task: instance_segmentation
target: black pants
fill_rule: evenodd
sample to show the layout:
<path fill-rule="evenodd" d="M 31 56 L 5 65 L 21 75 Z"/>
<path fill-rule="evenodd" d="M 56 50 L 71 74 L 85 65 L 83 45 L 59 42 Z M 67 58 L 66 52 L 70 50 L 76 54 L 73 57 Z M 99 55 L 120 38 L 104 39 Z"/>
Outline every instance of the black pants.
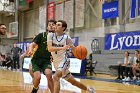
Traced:
<path fill-rule="evenodd" d="M 19 57 L 13 57 L 13 65 L 14 67 L 12 68 L 16 69 L 16 65 L 18 69 L 20 68 L 19 59 Z"/>
<path fill-rule="evenodd" d="M 2 61 L 2 66 L 6 66 L 6 61 Z"/>
<path fill-rule="evenodd" d="M 6 63 L 8 69 L 10 66 L 12 69 L 12 63 L 14 62 L 10 61 Z"/>
<path fill-rule="evenodd" d="M 118 76 L 120 79 L 121 75 L 123 79 L 125 75 L 127 77 L 129 77 L 127 76 L 132 77 L 132 67 L 123 66 L 119 65 L 118 68 Z"/>

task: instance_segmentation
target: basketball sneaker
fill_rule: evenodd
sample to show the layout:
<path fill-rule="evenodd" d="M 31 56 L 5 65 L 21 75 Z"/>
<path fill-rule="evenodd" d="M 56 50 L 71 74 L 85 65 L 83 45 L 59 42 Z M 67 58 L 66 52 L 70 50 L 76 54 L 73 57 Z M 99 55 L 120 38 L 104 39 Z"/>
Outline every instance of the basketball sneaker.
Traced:
<path fill-rule="evenodd" d="M 88 89 L 87 89 L 89 93 L 96 93 L 94 88 L 92 87 L 88 87 Z"/>
<path fill-rule="evenodd" d="M 131 78 L 129 77 L 125 77 L 125 78 L 121 80 L 123 81 L 131 81 Z"/>
<path fill-rule="evenodd" d="M 38 89 L 37 87 L 37 89 L 33 87 L 32 92 L 30 93 L 37 93 Z"/>

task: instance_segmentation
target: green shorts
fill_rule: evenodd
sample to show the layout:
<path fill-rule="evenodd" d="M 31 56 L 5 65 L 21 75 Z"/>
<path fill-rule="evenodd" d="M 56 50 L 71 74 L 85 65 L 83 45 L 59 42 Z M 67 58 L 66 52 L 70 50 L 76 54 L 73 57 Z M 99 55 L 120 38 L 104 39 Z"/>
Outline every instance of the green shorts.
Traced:
<path fill-rule="evenodd" d="M 43 71 L 44 74 L 45 69 L 51 69 L 52 71 L 52 66 L 50 60 L 44 59 L 33 59 L 31 60 L 32 66 L 32 71 L 34 72 L 39 71 Z"/>

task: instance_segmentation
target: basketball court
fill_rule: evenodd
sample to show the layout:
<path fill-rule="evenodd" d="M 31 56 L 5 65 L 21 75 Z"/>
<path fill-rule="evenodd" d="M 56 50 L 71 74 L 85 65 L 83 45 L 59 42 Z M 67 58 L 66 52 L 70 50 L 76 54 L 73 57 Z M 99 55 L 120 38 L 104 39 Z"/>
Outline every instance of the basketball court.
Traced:
<path fill-rule="evenodd" d="M 8 70 L 0 69 L 0 93 L 30 93 L 32 89 L 33 85 L 32 84 L 32 79 L 29 74 L 28 72 L 17 72 Z M 115 79 L 115 77 L 107 75 L 97 74 L 96 76 L 88 77 L 84 77 L 84 79 L 81 79 L 81 77 L 75 78 L 79 81 L 87 85 L 88 86 L 93 86 L 95 89 L 97 93 L 139 93 L 140 89 L 140 86 L 136 85 L 132 85 L 120 83 L 112 82 L 104 79 Z M 82 91 L 78 88 L 73 86 L 67 82 L 65 80 L 61 79 L 61 92 L 59 93 L 84 93 L 86 92 Z M 47 81 L 45 77 L 46 76 L 42 76 L 41 82 L 40 84 L 40 88 L 38 92 L 39 93 L 49 93 L 48 87 L 47 85 Z"/>
<path fill-rule="evenodd" d="M 133 80 L 129 82 L 116 81 L 116 76 L 110 75 L 108 73 L 108 67 L 110 64 L 114 64 L 123 58 L 123 51 L 119 51 L 117 50 L 135 49 L 139 49 L 139 42 L 138 42 L 137 46 L 132 46 L 135 45 L 130 42 L 125 44 L 131 46 L 129 47 L 117 46 L 117 43 L 115 46 L 115 41 L 121 45 L 125 42 L 118 42 L 127 35 L 126 41 L 135 37 L 139 35 L 140 23 L 135 23 L 136 21 L 140 22 L 140 8 L 140 0 L 50 0 L 51 1 L 62 1 L 60 2 L 48 2 L 48 10 L 53 10 L 48 12 L 48 16 L 47 14 L 43 3 L 47 4 L 44 2 L 49 0 L 20 0 L 19 7 L 18 6 L 17 0 L 0 0 L 0 22 L 6 22 L 6 23 L 8 29 L 7 36 L 2 38 L 0 36 L 0 44 L 3 44 L 0 51 L 5 53 L 11 49 L 11 45 L 6 44 L 8 43 L 11 44 L 17 41 L 19 47 L 23 48 L 22 50 L 26 51 L 27 47 L 33 36 L 41 32 L 46 31 L 46 14 L 48 17 L 48 19 L 55 18 L 56 20 L 61 19 L 65 19 L 68 23 L 68 28 L 69 34 L 75 34 L 73 38 L 74 44 L 76 46 L 84 44 L 88 50 L 93 53 L 93 57 L 99 62 L 96 67 L 95 71 L 101 71 L 105 74 L 94 74 L 90 77 L 89 75 L 85 76 L 85 72 L 83 71 L 85 66 L 82 61 L 72 58 L 71 59 L 71 65 L 70 69 L 71 73 L 81 74 L 83 75 L 74 75 L 75 79 L 80 82 L 87 86 L 91 86 L 95 88 L 96 93 L 140 93 L 140 86 L 135 82 Z M 10 70 L 0 67 L 0 93 L 31 93 L 33 86 L 32 79 L 28 71 L 14 71 Z M 61 89 L 60 93 L 88 93 L 72 85 L 63 79 L 60 80 Z M 41 73 L 41 79 L 38 92 L 36 93 L 50 93 L 48 87 L 48 82 L 45 76 Z M 27 57 L 27 61 L 23 65 L 23 69 L 29 69 L 29 60 Z M 115 15 L 108 18 L 108 12 L 114 13 L 115 10 Z M 105 5 L 114 6 L 113 8 L 107 9 Z M 84 51 L 84 56 L 87 56 L 87 51 Z M 78 55 L 82 53 L 77 52 L 76 56 L 78 59 Z M 84 59 L 82 54 L 79 59 Z M 21 1 L 23 1 L 30 1 L 27 3 Z M 18 11 L 15 7 L 20 9 Z M 127 4 L 131 1 L 130 5 Z M 73 8 L 77 9 L 74 11 L 73 10 Z M 115 50 L 114 52 L 110 51 L 111 50 Z M 89 7 L 85 7 L 86 4 Z M 117 11 L 119 7 L 120 11 Z M 129 20 L 129 14 L 131 18 Z M 18 19 L 22 19 L 19 21 L 18 23 Z M 14 22 L 10 21 L 14 19 Z M 122 32 L 126 32 L 123 35 Z M 134 55 L 134 51 L 130 51 L 133 53 Z M 132 13 L 135 11 L 137 13 Z M 137 40 L 140 41 L 138 37 Z M 53 66 L 53 71 L 55 71 Z M 122 5 L 121 7 L 118 5 Z M 105 11 L 104 13 L 101 11 Z M 102 48 L 105 47 L 105 49 Z"/>

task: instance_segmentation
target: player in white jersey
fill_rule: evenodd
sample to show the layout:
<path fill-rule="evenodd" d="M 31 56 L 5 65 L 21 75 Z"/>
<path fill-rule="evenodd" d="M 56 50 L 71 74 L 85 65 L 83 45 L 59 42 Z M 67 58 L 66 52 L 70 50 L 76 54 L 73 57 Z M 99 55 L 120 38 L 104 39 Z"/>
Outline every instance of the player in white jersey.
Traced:
<path fill-rule="evenodd" d="M 56 24 L 55 33 L 49 33 L 47 37 L 48 50 L 51 52 L 53 59 L 54 69 L 55 67 L 56 71 L 54 75 L 54 93 L 59 93 L 60 89 L 60 79 L 61 77 L 68 81 L 69 82 L 73 85 L 78 87 L 83 90 L 88 91 L 90 93 L 95 93 L 95 90 L 91 87 L 87 87 L 83 84 L 75 80 L 74 78 L 68 69 L 69 69 L 70 64 L 70 60 L 67 57 L 67 51 L 70 47 L 71 48 L 74 50 L 75 48 L 70 37 L 66 34 L 63 32 L 66 30 L 67 26 L 66 22 L 62 20 L 58 20 Z"/>

